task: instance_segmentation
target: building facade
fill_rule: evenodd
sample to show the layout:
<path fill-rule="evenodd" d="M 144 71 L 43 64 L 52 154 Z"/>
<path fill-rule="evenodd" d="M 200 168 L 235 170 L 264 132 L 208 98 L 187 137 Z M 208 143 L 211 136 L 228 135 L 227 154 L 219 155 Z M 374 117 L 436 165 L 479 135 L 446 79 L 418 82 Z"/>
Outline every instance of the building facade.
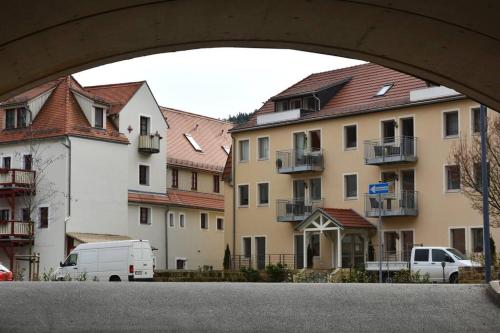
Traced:
<path fill-rule="evenodd" d="M 461 139 L 478 135 L 479 104 L 452 90 L 372 64 L 363 65 L 311 75 L 267 101 L 247 123 L 235 127 L 232 131 L 234 149 L 225 171 L 226 242 L 230 244 L 236 265 L 250 263 L 259 268 L 269 263 L 284 262 L 297 268 L 306 267 L 322 268 L 351 267 L 362 264 L 367 259 L 377 258 L 380 244 L 377 233 L 378 215 L 382 214 L 383 248 L 385 259 L 407 259 L 411 248 L 416 244 L 454 247 L 468 254 L 482 251 L 482 218 L 461 191 L 459 168 L 451 162 L 451 150 Z M 368 194 L 370 184 L 388 181 L 390 193 L 381 198 Z M 500 235 L 497 229 L 492 229 L 492 236 L 498 243 Z"/>

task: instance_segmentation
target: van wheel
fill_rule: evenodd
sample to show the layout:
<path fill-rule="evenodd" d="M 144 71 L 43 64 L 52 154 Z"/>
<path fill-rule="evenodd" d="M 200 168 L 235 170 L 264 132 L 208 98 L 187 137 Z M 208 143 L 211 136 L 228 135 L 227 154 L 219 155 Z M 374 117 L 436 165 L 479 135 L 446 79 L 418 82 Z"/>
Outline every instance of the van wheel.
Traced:
<path fill-rule="evenodd" d="M 454 273 L 450 276 L 449 281 L 449 282 L 454 284 L 457 283 L 458 283 L 458 273 Z"/>
<path fill-rule="evenodd" d="M 109 281 L 112 282 L 120 282 L 121 280 L 119 276 L 114 275 L 110 277 Z"/>

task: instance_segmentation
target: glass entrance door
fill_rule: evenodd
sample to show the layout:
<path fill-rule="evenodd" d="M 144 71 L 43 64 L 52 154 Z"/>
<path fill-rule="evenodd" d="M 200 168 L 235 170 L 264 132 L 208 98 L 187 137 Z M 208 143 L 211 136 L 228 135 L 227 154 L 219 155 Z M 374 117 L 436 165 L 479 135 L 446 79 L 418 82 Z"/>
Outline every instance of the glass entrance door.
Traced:
<path fill-rule="evenodd" d="M 401 231 L 401 241 L 402 259 L 405 261 L 409 261 L 411 255 L 411 251 L 413 247 L 414 243 L 414 238 L 413 231 L 411 230 L 404 230 L 406 231 Z"/>
<path fill-rule="evenodd" d="M 295 263 L 296 269 L 300 269 L 304 268 L 304 249 L 303 244 L 304 246 L 304 241 L 303 235 L 296 235 L 294 236 L 295 248 Z"/>
<path fill-rule="evenodd" d="M 257 269 L 259 270 L 263 270 L 265 268 L 265 264 L 266 256 L 265 257 L 266 251 L 266 246 L 265 237 L 255 237 L 256 258 Z"/>

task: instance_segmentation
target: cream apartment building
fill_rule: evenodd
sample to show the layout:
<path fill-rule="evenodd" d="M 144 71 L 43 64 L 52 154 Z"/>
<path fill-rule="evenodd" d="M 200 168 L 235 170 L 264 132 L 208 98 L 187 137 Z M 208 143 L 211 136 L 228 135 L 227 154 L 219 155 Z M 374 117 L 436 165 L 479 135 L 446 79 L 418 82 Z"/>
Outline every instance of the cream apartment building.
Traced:
<path fill-rule="evenodd" d="M 381 208 L 383 219 L 384 251 L 387 258 L 406 259 L 413 244 L 454 247 L 468 254 L 482 251 L 482 218 L 461 191 L 459 169 L 450 162 L 450 150 L 462 138 L 478 135 L 479 104 L 454 91 L 374 64 L 365 64 L 311 75 L 268 100 L 249 121 L 231 130 L 234 148 L 225 170 L 226 241 L 231 247 L 235 266 L 251 264 L 260 269 L 269 263 L 284 262 L 297 268 L 306 267 L 323 268 L 350 267 L 363 263 L 366 258 L 378 257 L 377 228 L 379 207 L 377 199 L 367 194 L 369 184 L 385 181 L 390 182 L 392 194 L 383 198 Z M 492 229 L 492 236 L 498 243 L 500 236 L 498 229 Z"/>

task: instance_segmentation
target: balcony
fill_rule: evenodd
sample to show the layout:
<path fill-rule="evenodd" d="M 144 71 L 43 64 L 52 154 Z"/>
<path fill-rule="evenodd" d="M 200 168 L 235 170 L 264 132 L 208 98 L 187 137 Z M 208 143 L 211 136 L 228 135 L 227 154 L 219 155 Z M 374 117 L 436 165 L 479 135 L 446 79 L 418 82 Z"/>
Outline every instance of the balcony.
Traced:
<path fill-rule="evenodd" d="M 163 138 L 158 134 L 147 134 L 145 135 L 140 135 L 139 138 L 139 145 L 138 149 L 140 151 L 138 152 L 151 154 L 160 152 L 160 140 Z"/>
<path fill-rule="evenodd" d="M 33 233 L 33 223 L 24 221 L 0 221 L 0 238 L 12 237 L 19 238 L 27 238 L 32 237 Z"/>
<path fill-rule="evenodd" d="M 301 173 L 315 171 L 323 171 L 324 167 L 323 162 L 323 155 L 322 150 L 311 151 L 313 152 L 292 149 L 290 150 L 277 151 L 276 158 L 276 164 L 277 172 L 281 174 L 288 174 Z"/>
<path fill-rule="evenodd" d="M 364 154 L 365 164 L 370 165 L 380 165 L 398 163 L 408 163 L 417 161 L 417 138 L 404 136 L 402 137 L 391 137 L 375 140 L 369 140 L 364 142 Z"/>
<path fill-rule="evenodd" d="M 14 190 L 19 191 L 34 190 L 35 180 L 35 171 L 30 170 L 16 169 L 10 169 L 0 168 L 0 192 L 4 192 L 7 190 Z"/>
<path fill-rule="evenodd" d="M 277 199 L 277 222 L 300 222 L 308 216 L 317 208 L 323 208 L 324 204 L 324 199 L 316 200 L 312 201 L 301 199 Z"/>
<path fill-rule="evenodd" d="M 381 199 L 380 215 L 383 217 L 418 216 L 418 192 L 414 191 L 402 191 L 400 192 L 381 195 Z M 377 195 L 365 194 L 365 217 L 379 217 L 379 204 Z"/>

